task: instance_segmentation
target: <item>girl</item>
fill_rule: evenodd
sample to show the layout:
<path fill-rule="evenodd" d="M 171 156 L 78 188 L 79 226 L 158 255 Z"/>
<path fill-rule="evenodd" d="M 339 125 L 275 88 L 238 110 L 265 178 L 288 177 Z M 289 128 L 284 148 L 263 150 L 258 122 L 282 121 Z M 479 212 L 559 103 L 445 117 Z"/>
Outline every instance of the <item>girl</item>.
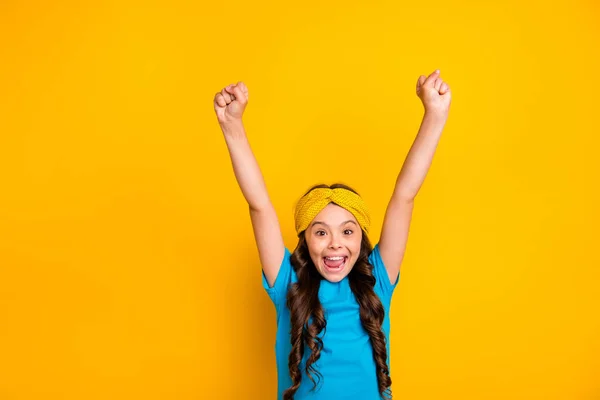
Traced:
<path fill-rule="evenodd" d="M 313 186 L 298 202 L 295 209 L 295 228 L 298 235 L 298 242 L 293 254 L 285 247 L 277 218 L 258 165 L 248 142 L 241 119 L 250 95 L 244 82 L 228 85 L 215 95 L 214 108 L 229 151 L 236 179 L 247 202 L 263 272 L 263 284 L 276 308 L 277 316 L 276 356 L 278 375 L 278 399 L 335 399 L 372 400 L 391 397 L 391 382 L 389 364 L 389 312 L 392 294 L 398 281 L 400 266 L 404 256 L 415 197 L 423 183 L 448 116 L 451 94 L 449 87 L 440 77 L 440 71 L 436 70 L 427 77 L 420 75 L 415 90 L 424 105 L 424 114 L 419 131 L 400 172 L 386 212 L 379 243 L 373 248 L 367 236 L 370 226 L 369 212 L 361 197 L 350 187 L 341 184 Z"/>

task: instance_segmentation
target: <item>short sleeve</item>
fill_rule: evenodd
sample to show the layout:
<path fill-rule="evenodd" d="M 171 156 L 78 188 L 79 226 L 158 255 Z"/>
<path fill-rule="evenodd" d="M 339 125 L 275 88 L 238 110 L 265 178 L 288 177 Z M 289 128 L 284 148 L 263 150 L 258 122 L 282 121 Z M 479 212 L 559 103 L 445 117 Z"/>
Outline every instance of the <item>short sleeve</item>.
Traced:
<path fill-rule="evenodd" d="M 399 272 L 396 280 L 394 284 L 391 283 L 386 269 L 380 254 L 379 247 L 378 243 L 374 248 L 368 259 L 370 263 L 373 267 L 373 274 L 376 280 L 376 289 L 382 294 L 391 299 L 393 292 L 399 281 Z"/>
<path fill-rule="evenodd" d="M 292 270 L 293 270 L 290 259 L 291 255 L 290 251 L 286 247 L 285 249 L 284 256 L 273 287 L 270 287 L 263 270 L 262 275 L 262 284 L 267 293 L 278 310 L 279 310 L 281 306 L 285 304 L 288 288 L 292 280 Z"/>

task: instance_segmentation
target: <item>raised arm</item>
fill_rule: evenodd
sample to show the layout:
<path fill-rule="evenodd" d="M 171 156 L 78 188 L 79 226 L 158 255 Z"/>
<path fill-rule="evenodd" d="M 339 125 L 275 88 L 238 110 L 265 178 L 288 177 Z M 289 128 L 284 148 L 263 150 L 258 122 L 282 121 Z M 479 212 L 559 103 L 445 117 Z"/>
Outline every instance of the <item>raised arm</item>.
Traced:
<path fill-rule="evenodd" d="M 269 197 L 261 171 L 248 141 L 242 120 L 242 116 L 248 101 L 248 90 L 242 81 L 224 88 L 215 95 L 214 104 L 215 111 L 228 148 L 235 176 L 239 186 L 248 204 L 255 239 L 264 273 L 270 286 L 274 285 L 284 254 L 285 248 L 277 216 Z"/>
<path fill-rule="evenodd" d="M 439 76 L 439 71 L 437 70 L 426 78 L 422 74 L 419 78 L 417 84 L 417 94 L 424 104 L 425 111 L 419 131 L 402 167 L 396 182 L 395 188 L 385 214 L 381 237 L 379 244 L 380 253 L 392 284 L 396 282 L 402 261 L 405 253 L 414 205 L 414 200 L 423 183 L 431 165 L 436 148 L 447 119 L 451 98 L 451 93 L 449 87 Z"/>

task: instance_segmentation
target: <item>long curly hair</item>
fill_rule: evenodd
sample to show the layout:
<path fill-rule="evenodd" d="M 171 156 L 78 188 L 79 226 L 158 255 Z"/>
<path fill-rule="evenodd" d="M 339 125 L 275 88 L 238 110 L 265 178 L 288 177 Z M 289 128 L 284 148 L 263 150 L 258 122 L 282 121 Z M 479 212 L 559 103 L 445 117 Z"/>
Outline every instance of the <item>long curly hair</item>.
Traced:
<path fill-rule="evenodd" d="M 292 349 L 289 355 L 288 364 L 292 385 L 284 393 L 284 400 L 292 400 L 301 383 L 302 373 L 300 366 L 304 353 L 304 343 L 311 352 L 306 363 L 305 370 L 315 389 L 322 376 L 313 364 L 319 359 L 323 344 L 319 334 L 327 327 L 323 308 L 318 296 L 321 279 L 323 279 L 311 259 L 303 230 L 299 235 L 299 240 L 296 248 L 291 256 L 291 263 L 297 275 L 298 281 L 291 285 L 287 295 L 287 306 L 290 310 L 291 322 L 291 341 Z M 378 388 L 381 395 L 391 396 L 391 380 L 387 363 L 387 354 L 385 338 L 382 328 L 384 317 L 384 309 L 379 297 L 374 293 L 375 278 L 372 273 L 373 266 L 367 260 L 373 248 L 366 234 L 363 230 L 360 254 L 348 276 L 351 289 L 359 305 L 360 319 L 363 327 L 369 335 L 377 370 Z M 307 193 L 317 188 L 343 188 L 358 193 L 348 186 L 339 183 L 331 185 L 315 185 Z"/>

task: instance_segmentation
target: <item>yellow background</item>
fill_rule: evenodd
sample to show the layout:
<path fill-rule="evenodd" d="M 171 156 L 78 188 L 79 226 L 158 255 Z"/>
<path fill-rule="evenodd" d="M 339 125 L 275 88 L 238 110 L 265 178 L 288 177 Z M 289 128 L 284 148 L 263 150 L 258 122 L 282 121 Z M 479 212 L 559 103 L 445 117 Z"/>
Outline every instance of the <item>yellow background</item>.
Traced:
<path fill-rule="evenodd" d="M 391 360 L 394 398 L 412 400 L 455 399 L 600 400 L 600 258 L 597 251 L 599 218 L 599 88 L 600 8 L 595 1 L 561 2 L 524 1 L 298 2 L 219 1 L 3 2 L 0 11 L 0 400 L 49 399 L 275 399 L 276 387 L 274 348 L 275 312 L 261 285 L 261 274 L 246 205 L 237 186 L 212 104 L 215 92 L 242 79 L 251 91 L 244 122 L 281 221 L 287 247 L 294 248 L 293 203 L 313 183 L 343 181 L 361 192 L 373 211 L 373 243 L 377 242 L 384 213 L 396 177 L 419 126 L 424 109 L 414 91 L 417 78 L 438 68 L 453 90 L 452 108 L 434 162 L 417 200 L 406 257 L 392 307 Z"/>

